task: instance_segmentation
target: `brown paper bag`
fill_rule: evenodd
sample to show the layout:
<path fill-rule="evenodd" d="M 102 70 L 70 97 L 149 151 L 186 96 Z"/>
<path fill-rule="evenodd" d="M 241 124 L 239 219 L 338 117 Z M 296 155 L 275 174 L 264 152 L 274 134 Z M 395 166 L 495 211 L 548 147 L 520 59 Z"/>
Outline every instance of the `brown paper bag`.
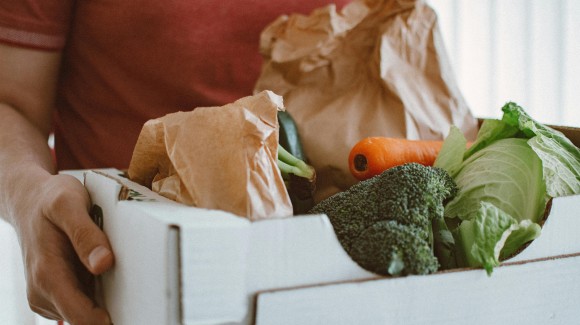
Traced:
<path fill-rule="evenodd" d="M 129 178 L 148 187 L 164 196 L 182 203 L 204 208 L 224 210 L 253 220 L 292 216 L 292 206 L 277 164 L 278 130 L 277 111 L 283 109 L 282 98 L 269 91 L 263 91 L 254 96 L 246 97 L 222 107 L 201 107 L 189 112 L 177 112 L 147 122 L 143 127 L 134 150 L 128 171 Z"/>
<path fill-rule="evenodd" d="M 261 41 L 261 52 L 265 60 L 262 73 L 255 87 L 256 92 L 269 89 L 284 97 L 286 109 L 296 121 L 304 146 L 305 153 L 317 171 L 317 201 L 355 184 L 355 179 L 348 170 L 348 154 L 356 142 L 367 136 L 387 136 L 414 139 L 443 139 L 452 124 L 458 126 L 470 140 L 476 136 L 477 123 L 458 88 L 446 54 L 434 11 L 421 1 L 360 0 L 351 3 L 338 12 L 333 4 L 316 10 L 309 16 L 295 15 L 280 17 L 263 31 Z"/>

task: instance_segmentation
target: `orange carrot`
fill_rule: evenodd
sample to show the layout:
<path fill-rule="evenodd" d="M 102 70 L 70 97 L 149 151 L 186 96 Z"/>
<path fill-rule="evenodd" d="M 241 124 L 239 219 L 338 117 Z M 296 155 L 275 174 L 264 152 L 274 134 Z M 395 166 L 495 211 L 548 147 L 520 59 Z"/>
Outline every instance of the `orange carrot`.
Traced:
<path fill-rule="evenodd" d="M 353 146 L 349 155 L 349 168 L 353 176 L 360 180 L 365 180 L 381 173 L 387 169 L 395 166 L 413 162 L 428 166 L 432 166 L 442 146 L 443 141 L 431 140 L 412 140 L 384 137 L 370 137 L 362 140 Z"/>

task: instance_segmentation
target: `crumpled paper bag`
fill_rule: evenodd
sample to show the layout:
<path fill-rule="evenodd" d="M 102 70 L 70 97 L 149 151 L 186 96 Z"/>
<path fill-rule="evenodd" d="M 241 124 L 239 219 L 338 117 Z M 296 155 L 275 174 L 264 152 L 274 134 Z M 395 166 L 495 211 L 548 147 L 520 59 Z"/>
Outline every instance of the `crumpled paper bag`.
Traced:
<path fill-rule="evenodd" d="M 252 96 L 246 97 L 221 107 L 201 107 L 189 112 L 178 112 L 145 122 L 134 150 L 128 173 L 130 179 L 148 187 L 162 195 L 178 202 L 203 208 L 224 210 L 253 220 L 292 216 L 292 206 L 280 172 L 277 165 L 278 131 L 277 111 L 283 109 L 283 101 L 281 97 L 269 91 L 264 91 Z"/>
<path fill-rule="evenodd" d="M 316 197 L 318 201 L 347 188 L 357 181 L 348 170 L 348 155 L 352 147 L 362 138 L 370 136 L 386 136 L 413 139 L 444 139 L 452 123 L 460 128 L 468 139 L 474 139 L 477 131 L 477 120 L 472 114 L 458 87 L 444 47 L 435 12 L 422 1 L 362 0 L 350 3 L 339 12 L 333 4 L 314 11 L 308 16 L 300 15 L 281 16 L 264 30 L 261 37 L 261 52 L 265 60 L 260 77 L 255 86 L 256 91 L 269 89 L 284 97 L 286 109 L 297 123 L 307 157 L 317 171 L 317 189 Z"/>

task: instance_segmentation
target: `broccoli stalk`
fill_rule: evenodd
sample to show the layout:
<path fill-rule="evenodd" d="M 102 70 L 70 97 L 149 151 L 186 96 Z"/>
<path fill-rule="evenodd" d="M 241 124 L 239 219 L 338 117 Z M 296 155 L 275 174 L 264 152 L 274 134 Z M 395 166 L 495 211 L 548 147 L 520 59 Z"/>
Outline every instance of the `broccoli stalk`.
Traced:
<path fill-rule="evenodd" d="M 414 163 L 410 163 L 386 170 L 381 174 L 356 184 L 348 189 L 320 202 L 309 213 L 323 213 L 328 215 L 341 244 L 354 261 L 369 271 L 385 275 L 427 274 L 437 271 L 439 265 L 437 258 L 434 254 L 434 237 L 439 236 L 439 231 L 434 235 L 433 228 L 443 217 L 444 203 L 456 194 L 457 188 L 452 178 L 442 169 L 429 167 Z"/>

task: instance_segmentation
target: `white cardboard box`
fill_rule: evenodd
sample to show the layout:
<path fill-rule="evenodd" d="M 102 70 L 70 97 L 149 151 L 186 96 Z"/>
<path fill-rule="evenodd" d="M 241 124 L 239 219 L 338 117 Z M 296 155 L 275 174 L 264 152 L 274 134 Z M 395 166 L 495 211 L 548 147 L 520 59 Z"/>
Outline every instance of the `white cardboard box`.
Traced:
<path fill-rule="evenodd" d="M 247 219 L 224 212 L 190 207 L 173 202 L 109 171 L 109 175 L 102 172 L 88 172 L 85 176 L 85 184 L 93 202 L 102 213 L 102 225 L 109 238 L 116 257 L 115 268 L 102 276 L 105 303 L 115 324 L 195 324 L 253 323 L 255 294 L 260 291 L 350 280 L 376 278 L 372 273 L 367 272 L 351 261 L 336 239 L 328 218 L 322 215 L 252 222 Z"/>
<path fill-rule="evenodd" d="M 110 240 L 116 256 L 115 268 L 102 276 L 104 302 L 115 324 L 408 324 L 434 323 L 439 324 L 580 324 L 580 196 L 553 199 L 552 211 L 543 228 L 542 234 L 522 252 L 494 271 L 490 278 L 482 269 L 465 269 L 428 275 L 396 278 L 382 278 L 364 270 L 351 260 L 341 247 L 326 216 L 319 215 L 253 222 L 224 212 L 188 207 L 166 199 L 118 175 L 116 170 L 86 172 L 84 179 L 92 200 L 101 212 L 102 225 Z"/>

